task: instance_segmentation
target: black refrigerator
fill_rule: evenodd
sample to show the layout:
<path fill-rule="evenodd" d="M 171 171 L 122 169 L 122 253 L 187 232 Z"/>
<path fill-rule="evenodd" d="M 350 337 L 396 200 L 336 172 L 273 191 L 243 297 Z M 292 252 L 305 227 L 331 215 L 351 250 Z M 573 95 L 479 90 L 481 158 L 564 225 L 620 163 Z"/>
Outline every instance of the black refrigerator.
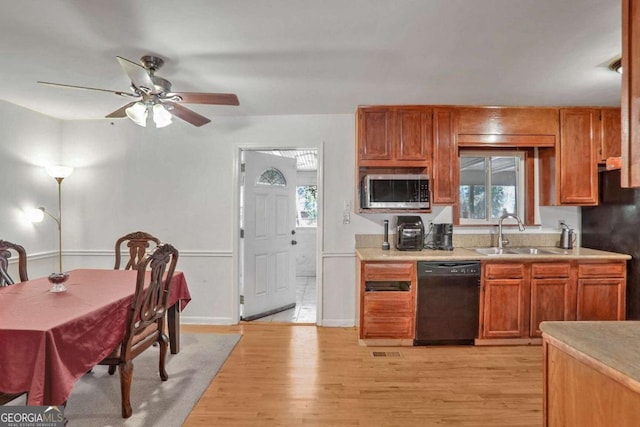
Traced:
<path fill-rule="evenodd" d="M 640 320 L 640 189 L 620 188 L 620 170 L 599 172 L 599 205 L 592 207 L 582 207 L 581 218 L 582 238 L 581 245 L 584 247 L 629 254 L 632 258 L 627 265 L 627 278 L 626 307 L 627 319 L 634 320 Z"/>

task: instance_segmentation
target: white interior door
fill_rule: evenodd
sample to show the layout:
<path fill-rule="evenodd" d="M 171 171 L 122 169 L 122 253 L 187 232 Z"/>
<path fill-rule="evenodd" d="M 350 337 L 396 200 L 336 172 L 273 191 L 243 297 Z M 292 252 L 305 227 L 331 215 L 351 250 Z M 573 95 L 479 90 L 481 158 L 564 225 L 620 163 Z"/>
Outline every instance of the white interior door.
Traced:
<path fill-rule="evenodd" d="M 295 223 L 296 159 L 250 151 L 244 151 L 243 225 L 244 233 L 243 249 L 243 285 L 244 301 L 241 316 L 243 320 L 251 320 L 294 307 L 296 302 L 295 261 Z"/>

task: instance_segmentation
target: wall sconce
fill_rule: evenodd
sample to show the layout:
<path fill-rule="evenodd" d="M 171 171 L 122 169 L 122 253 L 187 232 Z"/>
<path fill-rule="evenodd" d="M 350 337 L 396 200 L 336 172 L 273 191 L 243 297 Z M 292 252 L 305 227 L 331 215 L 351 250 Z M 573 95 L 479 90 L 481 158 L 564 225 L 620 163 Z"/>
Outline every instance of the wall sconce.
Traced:
<path fill-rule="evenodd" d="M 55 179 L 58 185 L 58 215 L 57 217 L 50 213 L 43 207 L 31 210 L 26 213 L 28 218 L 31 222 L 42 222 L 45 214 L 52 218 L 57 223 L 58 229 L 58 247 L 59 269 L 59 273 L 62 273 L 62 218 L 61 211 L 62 213 L 61 194 L 61 184 L 65 177 L 70 176 L 73 171 L 72 167 L 56 165 L 57 166 L 50 166 L 46 168 L 46 172 Z"/>

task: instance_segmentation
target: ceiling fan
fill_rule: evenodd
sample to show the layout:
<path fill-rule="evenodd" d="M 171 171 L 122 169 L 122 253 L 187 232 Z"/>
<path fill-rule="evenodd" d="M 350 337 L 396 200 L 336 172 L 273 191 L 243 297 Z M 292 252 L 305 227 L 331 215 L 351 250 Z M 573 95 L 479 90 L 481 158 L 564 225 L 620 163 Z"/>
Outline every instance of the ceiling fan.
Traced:
<path fill-rule="evenodd" d="M 177 117 L 195 126 L 199 127 L 210 122 L 209 119 L 181 105 L 182 103 L 193 104 L 240 105 L 236 94 L 189 92 L 171 92 L 171 82 L 155 74 L 158 69 L 164 64 L 164 60 L 158 56 L 146 55 L 141 57 L 139 64 L 124 58 L 117 56 L 118 61 L 130 80 L 132 92 L 128 92 L 40 81 L 38 83 L 48 85 L 69 88 L 84 89 L 108 92 L 124 97 L 137 98 L 106 116 L 106 118 L 120 118 L 129 117 L 132 121 L 141 126 L 146 126 L 148 119 L 152 118 L 157 128 L 170 125 L 172 116 Z"/>

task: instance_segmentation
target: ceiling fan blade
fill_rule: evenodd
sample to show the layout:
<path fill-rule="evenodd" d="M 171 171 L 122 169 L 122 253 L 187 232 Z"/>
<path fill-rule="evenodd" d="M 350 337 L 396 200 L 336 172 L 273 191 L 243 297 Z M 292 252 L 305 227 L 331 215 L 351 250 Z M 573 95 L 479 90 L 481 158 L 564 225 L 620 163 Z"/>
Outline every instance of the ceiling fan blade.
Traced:
<path fill-rule="evenodd" d="M 130 79 L 133 85 L 140 90 L 148 94 L 155 93 L 155 86 L 151 78 L 147 69 L 140 65 L 127 59 L 117 56 L 117 58 L 121 66 Z"/>
<path fill-rule="evenodd" d="M 195 126 L 199 127 L 210 122 L 210 119 L 207 118 L 177 103 L 170 101 L 161 102 L 169 112 L 173 115 Z"/>
<path fill-rule="evenodd" d="M 165 95 L 166 98 L 171 98 L 176 96 L 181 98 L 181 102 L 185 103 L 200 104 L 234 105 L 239 105 L 239 100 L 235 94 L 211 93 L 187 92 L 172 92 Z"/>
<path fill-rule="evenodd" d="M 45 85 L 77 89 L 83 89 L 90 90 L 107 92 L 117 94 L 115 95 L 134 97 L 138 97 L 138 95 L 131 93 L 119 91 L 115 91 L 106 89 L 97 88 L 80 86 L 64 84 L 56 83 L 51 82 L 37 81 L 37 83 Z"/>
<path fill-rule="evenodd" d="M 126 113 L 126 109 L 130 107 L 139 101 L 134 101 L 127 104 L 111 113 L 104 117 L 109 118 L 122 118 L 127 117 Z"/>

